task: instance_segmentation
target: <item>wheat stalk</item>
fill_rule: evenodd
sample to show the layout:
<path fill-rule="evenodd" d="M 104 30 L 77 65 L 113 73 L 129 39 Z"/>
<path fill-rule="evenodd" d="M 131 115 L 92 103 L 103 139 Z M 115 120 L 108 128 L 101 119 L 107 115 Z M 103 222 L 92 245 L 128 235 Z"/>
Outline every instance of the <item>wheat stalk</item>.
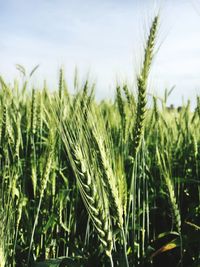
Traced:
<path fill-rule="evenodd" d="M 112 233 L 109 226 L 109 222 L 105 213 L 105 208 L 104 208 L 99 196 L 96 188 L 90 173 L 86 162 L 82 153 L 81 148 L 77 146 L 75 151 L 74 160 L 76 168 L 75 173 L 76 171 L 76 176 L 78 179 L 78 185 L 87 209 L 90 216 L 92 220 L 98 235 L 101 242 L 104 247 L 105 251 L 108 256 L 111 256 L 112 246 Z"/>
<path fill-rule="evenodd" d="M 172 216 L 174 223 L 175 226 L 178 233 L 181 233 L 181 220 L 180 211 L 177 204 L 177 200 L 175 194 L 174 186 L 171 179 L 169 171 L 166 165 L 166 163 L 164 159 L 163 154 L 160 154 L 159 150 L 158 152 L 158 148 L 156 148 L 156 154 L 158 162 L 159 167 L 160 166 L 162 173 L 161 173 L 164 179 L 166 188 L 167 188 L 169 202 L 171 206 Z"/>
<path fill-rule="evenodd" d="M 134 126 L 133 141 L 133 150 L 132 155 L 134 159 L 140 144 L 142 136 L 143 131 L 144 121 L 146 109 L 146 93 L 148 76 L 151 64 L 153 57 L 153 51 L 155 44 L 156 34 L 158 26 L 158 16 L 156 16 L 153 21 L 150 30 L 145 50 L 144 59 L 142 69 L 139 76 L 137 77 L 138 99 L 136 111 L 136 118 Z"/>

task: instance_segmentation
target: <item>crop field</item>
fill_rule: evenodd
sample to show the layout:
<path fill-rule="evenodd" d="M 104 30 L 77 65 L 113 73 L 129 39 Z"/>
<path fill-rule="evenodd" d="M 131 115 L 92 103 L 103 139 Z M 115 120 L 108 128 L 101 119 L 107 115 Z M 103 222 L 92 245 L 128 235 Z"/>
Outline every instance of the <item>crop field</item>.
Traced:
<path fill-rule="evenodd" d="M 25 77 L 22 83 L 15 82 L 11 85 L 1 77 L 0 82 L 0 267 L 110 267 L 151 267 L 163 266 L 200 267 L 200 96 L 197 96 L 195 109 L 191 109 L 189 101 L 179 109 L 167 108 L 167 99 L 171 91 L 167 89 L 162 99 L 152 95 L 152 103 L 147 103 L 148 78 L 154 53 L 158 24 L 158 16 L 153 19 L 147 38 L 142 66 L 136 76 L 136 87 L 134 92 L 127 84 L 119 84 L 116 88 L 115 98 L 109 101 L 105 100 L 99 102 L 95 100 L 95 87 L 88 79 L 81 83 L 76 72 L 74 78 L 74 88 L 68 88 L 61 68 L 59 77 L 58 88 L 54 91 L 49 90 L 44 82 L 43 88 L 30 88 L 29 80 Z M 21 65 L 17 65 L 22 74 L 26 72 Z"/>

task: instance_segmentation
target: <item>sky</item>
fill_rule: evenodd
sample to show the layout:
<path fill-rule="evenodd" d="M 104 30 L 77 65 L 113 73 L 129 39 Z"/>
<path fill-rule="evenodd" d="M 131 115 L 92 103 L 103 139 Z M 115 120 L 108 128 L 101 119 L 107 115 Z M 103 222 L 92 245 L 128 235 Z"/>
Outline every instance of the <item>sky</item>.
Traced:
<path fill-rule="evenodd" d="M 194 106 L 197 94 L 200 95 L 200 0 L 100 0 L 33 0 L 0 0 L 0 73 L 6 81 L 11 82 L 17 76 L 20 80 L 20 75 L 16 68 L 16 64 L 22 64 L 29 73 L 38 63 L 40 65 L 30 82 L 35 87 L 42 85 L 44 78 L 51 89 L 57 89 L 59 68 L 63 67 L 70 91 L 73 86 L 73 78 L 75 69 L 77 67 L 81 84 L 88 76 L 91 81 L 96 83 L 96 99 L 110 98 L 114 97 L 116 84 L 128 83 L 131 89 L 135 90 L 135 79 L 141 66 L 145 42 L 153 16 L 159 12 L 160 16 L 160 22 L 156 45 L 156 51 L 150 75 L 148 91 L 149 95 L 154 94 L 162 98 L 165 89 L 175 87 L 168 100 L 168 104 L 180 105 L 190 99 Z"/>

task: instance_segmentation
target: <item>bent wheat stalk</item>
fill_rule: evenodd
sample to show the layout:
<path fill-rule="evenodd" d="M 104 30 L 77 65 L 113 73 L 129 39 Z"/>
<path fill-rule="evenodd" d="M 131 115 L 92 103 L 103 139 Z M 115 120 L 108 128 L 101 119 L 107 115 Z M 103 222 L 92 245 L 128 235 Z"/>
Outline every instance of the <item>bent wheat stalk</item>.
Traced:
<path fill-rule="evenodd" d="M 80 107 L 76 107 L 76 111 L 75 115 L 72 107 L 71 107 L 73 114 L 72 121 L 66 121 L 61 124 L 59 128 L 63 143 L 65 147 L 69 161 L 73 171 L 76 178 L 77 184 L 83 200 L 86 209 L 92 221 L 97 234 L 106 254 L 108 255 L 112 265 L 112 256 L 111 252 L 113 247 L 113 239 L 112 235 L 110 214 L 109 213 L 107 200 L 103 191 L 100 184 L 100 179 L 101 179 L 99 170 L 98 170 L 96 162 L 91 155 L 90 133 L 89 128 L 84 119 L 84 114 L 81 114 Z M 55 122 L 59 125 L 59 119 L 58 115 L 54 111 L 55 118 Z"/>

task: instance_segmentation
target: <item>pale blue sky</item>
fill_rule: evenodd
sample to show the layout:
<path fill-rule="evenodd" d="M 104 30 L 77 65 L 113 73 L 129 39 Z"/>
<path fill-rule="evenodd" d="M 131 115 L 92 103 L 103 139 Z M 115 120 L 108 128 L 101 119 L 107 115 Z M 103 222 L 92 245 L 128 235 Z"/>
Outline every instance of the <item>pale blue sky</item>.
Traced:
<path fill-rule="evenodd" d="M 15 65 L 20 64 L 30 70 L 39 63 L 40 67 L 35 74 L 32 83 L 39 86 L 44 78 L 53 90 L 57 84 L 59 66 L 64 65 L 66 77 L 71 86 L 75 67 L 77 66 L 82 80 L 89 72 L 92 80 L 97 82 L 96 94 L 98 98 L 109 97 L 113 95 L 116 82 L 128 81 L 132 85 L 141 63 L 145 37 L 153 15 L 160 9 L 161 23 L 156 47 L 160 47 L 156 55 L 151 72 L 149 87 L 149 92 L 162 96 L 165 88 L 177 85 L 168 102 L 179 106 L 182 102 L 182 95 L 185 100 L 189 98 L 195 103 L 195 96 L 200 93 L 200 0 L 123 0 L 59 0 L 55 1 L 51 0 L 0 0 L 0 73 L 8 82 L 18 75 Z"/>

